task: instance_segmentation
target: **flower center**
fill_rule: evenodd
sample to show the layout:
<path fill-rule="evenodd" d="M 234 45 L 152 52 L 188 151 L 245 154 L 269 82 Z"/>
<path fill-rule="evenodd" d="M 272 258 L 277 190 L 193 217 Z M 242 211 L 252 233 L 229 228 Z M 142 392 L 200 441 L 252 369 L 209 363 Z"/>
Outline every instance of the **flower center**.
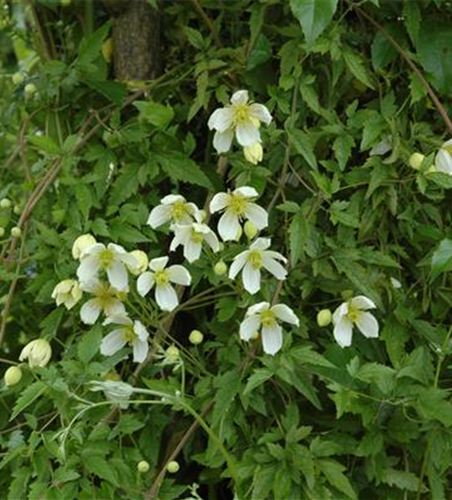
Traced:
<path fill-rule="evenodd" d="M 109 268 L 114 261 L 115 260 L 115 256 L 113 252 L 109 249 L 103 249 L 99 254 L 99 263 L 101 268 L 105 270 Z"/>
<path fill-rule="evenodd" d="M 172 205 L 171 210 L 171 217 L 173 221 L 178 222 L 182 220 L 187 213 L 187 211 L 186 202 L 182 200 L 178 200 Z"/>
<path fill-rule="evenodd" d="M 110 289 L 103 286 L 97 290 L 96 291 L 96 297 L 99 302 L 99 304 L 104 311 L 112 302 L 115 298 Z"/>
<path fill-rule="evenodd" d="M 234 113 L 233 124 L 236 126 L 244 123 L 250 119 L 249 112 L 249 108 L 248 104 L 238 104 L 234 106 Z"/>
<path fill-rule="evenodd" d="M 168 285 L 170 281 L 169 277 L 168 272 L 167 270 L 160 270 L 155 272 L 154 277 L 156 284 L 157 287 L 164 287 Z"/>
<path fill-rule="evenodd" d="M 449 153 L 451 156 L 452 154 L 452 145 L 449 145 L 442 148 L 443 149 Z"/>
<path fill-rule="evenodd" d="M 130 343 L 134 341 L 136 337 L 136 335 L 133 328 L 133 325 L 128 325 L 124 327 L 122 332 L 123 338 L 125 341 Z"/>
<path fill-rule="evenodd" d="M 195 243 L 202 243 L 204 238 L 203 234 L 195 231 L 196 230 L 192 230 L 191 236 L 191 240 Z"/>
<path fill-rule="evenodd" d="M 251 264 L 253 268 L 257 270 L 262 268 L 263 264 L 262 259 L 262 254 L 260 250 L 251 250 L 249 256 L 248 255 L 248 260 Z"/>
<path fill-rule="evenodd" d="M 265 310 L 267 311 L 263 311 L 260 315 L 261 321 L 263 326 L 268 327 L 272 326 L 276 323 L 274 313 L 269 310 Z"/>
<path fill-rule="evenodd" d="M 347 317 L 351 320 L 349 321 L 355 322 L 358 320 L 361 312 L 359 309 L 352 307 L 349 303 Z"/>
<path fill-rule="evenodd" d="M 241 195 L 237 194 L 235 195 L 231 195 L 231 198 L 229 202 L 229 208 L 233 213 L 234 214 L 238 216 L 243 215 L 246 209 L 247 203 L 248 205 L 248 200 Z"/>

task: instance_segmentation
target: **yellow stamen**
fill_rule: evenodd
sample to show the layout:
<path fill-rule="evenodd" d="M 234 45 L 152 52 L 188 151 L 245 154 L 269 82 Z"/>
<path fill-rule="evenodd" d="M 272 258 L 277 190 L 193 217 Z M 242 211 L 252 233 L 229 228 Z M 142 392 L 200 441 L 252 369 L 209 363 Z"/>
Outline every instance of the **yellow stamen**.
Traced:
<path fill-rule="evenodd" d="M 267 311 L 264 311 L 260 314 L 261 320 L 263 326 L 268 327 L 273 326 L 276 322 L 275 317 L 273 312 L 269 310 L 265 310 Z"/>
<path fill-rule="evenodd" d="M 157 287 L 163 287 L 168 285 L 170 281 L 168 273 L 168 271 L 166 270 L 155 271 L 154 277 L 156 284 Z"/>
<path fill-rule="evenodd" d="M 233 121 L 233 125 L 236 126 L 240 124 L 242 124 L 250 120 L 249 109 L 249 105 L 247 104 L 236 104 L 233 108 L 234 114 Z"/>
<path fill-rule="evenodd" d="M 235 195 L 231 195 L 231 199 L 230 199 L 228 208 L 236 215 L 239 216 L 244 215 L 248 202 L 246 198 L 239 194 L 233 194 Z"/>
<path fill-rule="evenodd" d="M 99 254 L 99 260 L 100 266 L 103 270 L 107 269 L 111 266 L 115 259 L 114 253 L 109 249 L 103 249 Z"/>
<path fill-rule="evenodd" d="M 262 259 L 262 252 L 259 250 L 252 250 L 248 256 L 248 260 L 251 264 L 253 268 L 257 270 L 262 268 L 263 264 Z"/>
<path fill-rule="evenodd" d="M 123 339 L 128 342 L 132 342 L 135 340 L 136 336 L 136 335 L 133 329 L 133 325 L 128 325 L 124 327 L 122 332 L 123 336 Z"/>
<path fill-rule="evenodd" d="M 193 242 L 198 243 L 202 243 L 204 238 L 204 235 L 193 230 L 192 229 L 191 239 Z"/>
<path fill-rule="evenodd" d="M 172 205 L 171 210 L 171 216 L 172 220 L 176 222 L 180 222 L 187 214 L 188 212 L 187 208 L 187 204 L 186 202 L 182 200 L 178 200 Z"/>

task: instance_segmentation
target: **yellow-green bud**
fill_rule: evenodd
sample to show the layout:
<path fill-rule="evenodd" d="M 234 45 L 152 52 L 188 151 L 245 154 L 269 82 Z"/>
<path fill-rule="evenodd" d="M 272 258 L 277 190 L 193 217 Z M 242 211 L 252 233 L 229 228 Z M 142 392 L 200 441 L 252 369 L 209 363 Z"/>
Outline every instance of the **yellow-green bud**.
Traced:
<path fill-rule="evenodd" d="M 239 226 L 236 237 L 236 241 L 239 241 L 241 239 L 243 232 L 243 230 L 241 226 Z"/>
<path fill-rule="evenodd" d="M 410 156 L 409 161 L 409 166 L 418 171 L 422 163 L 426 156 L 420 153 L 416 152 Z"/>
<path fill-rule="evenodd" d="M 258 228 L 250 221 L 247 221 L 244 226 L 244 230 L 245 234 L 249 240 L 251 240 L 256 236 L 258 232 Z"/>
<path fill-rule="evenodd" d="M 11 229 L 11 236 L 17 238 L 21 236 L 22 232 L 20 228 L 16 226 Z"/>
<path fill-rule="evenodd" d="M 2 227 L 0 227 L 0 237 L 3 237 L 5 234 L 5 229 Z"/>
<path fill-rule="evenodd" d="M 148 266 L 149 262 L 148 258 L 145 252 L 141 250 L 135 250 L 131 252 L 130 251 L 129 255 L 133 256 L 138 264 L 132 265 L 125 262 L 126 266 L 133 275 L 137 276 L 145 272 Z"/>
<path fill-rule="evenodd" d="M 166 349 L 166 355 L 165 357 L 167 362 L 172 363 L 177 363 L 179 360 L 179 350 L 176 346 L 172 345 Z"/>
<path fill-rule="evenodd" d="M 22 372 L 19 366 L 11 366 L 11 367 L 7 369 L 4 375 L 4 381 L 6 386 L 10 387 L 15 385 L 19 383 L 22 377 Z"/>
<path fill-rule="evenodd" d="M 255 165 L 262 161 L 263 155 L 263 150 L 262 146 L 260 142 L 257 142 L 249 146 L 245 146 L 243 149 L 244 155 L 246 159 L 246 160 Z"/>
<path fill-rule="evenodd" d="M 137 468 L 138 472 L 143 473 L 145 473 L 149 471 L 150 467 L 149 463 L 147 461 L 143 460 L 144 461 L 140 461 L 137 465 Z"/>
<path fill-rule="evenodd" d="M 4 198 L 0 200 L 0 208 L 5 209 L 6 209 L 10 208 L 12 203 L 11 202 L 8 198 Z"/>
<path fill-rule="evenodd" d="M 331 323 L 332 319 L 332 314 L 330 310 L 328 309 L 322 309 L 317 315 L 317 324 L 321 327 L 325 327 L 329 325 Z"/>
<path fill-rule="evenodd" d="M 37 92 L 37 88 L 35 84 L 31 83 L 25 84 L 24 91 L 27 97 L 31 97 L 33 95 Z"/>
<path fill-rule="evenodd" d="M 204 209 L 200 209 L 199 212 L 200 217 L 202 222 L 205 222 L 207 218 L 207 213 Z"/>
<path fill-rule="evenodd" d="M 50 345 L 48 341 L 44 339 L 37 339 L 28 343 L 23 349 L 18 359 L 21 361 L 29 360 L 28 361 L 30 368 L 43 367 L 47 365 L 50 360 L 52 354 L 52 350 Z"/>
<path fill-rule="evenodd" d="M 72 255 L 74 259 L 80 259 L 84 251 L 91 246 L 97 243 L 95 237 L 90 234 L 83 234 L 76 239 L 73 244 L 72 249 Z"/>
<path fill-rule="evenodd" d="M 25 77 L 24 77 L 23 73 L 19 72 L 17 72 L 12 75 L 12 80 L 13 84 L 18 85 L 19 85 L 23 82 Z"/>
<path fill-rule="evenodd" d="M 189 340 L 192 344 L 197 345 L 203 342 L 203 334 L 198 330 L 194 330 L 190 333 L 189 338 Z"/>
<path fill-rule="evenodd" d="M 222 260 L 218 262 L 217 262 L 214 267 L 214 272 L 217 276 L 221 276 L 225 274 L 227 272 L 228 268 L 226 264 Z"/>
<path fill-rule="evenodd" d="M 170 461 L 167 465 L 167 471 L 172 474 L 176 473 L 179 471 L 180 467 L 178 462 L 176 461 Z"/>
<path fill-rule="evenodd" d="M 22 209 L 20 205 L 15 205 L 13 208 L 13 212 L 17 215 L 19 215 L 21 213 Z"/>

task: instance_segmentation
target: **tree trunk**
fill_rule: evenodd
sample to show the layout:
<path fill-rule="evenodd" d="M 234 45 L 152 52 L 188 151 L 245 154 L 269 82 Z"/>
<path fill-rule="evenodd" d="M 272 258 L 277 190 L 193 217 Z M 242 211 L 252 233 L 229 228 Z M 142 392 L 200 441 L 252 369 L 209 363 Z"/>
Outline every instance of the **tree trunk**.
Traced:
<path fill-rule="evenodd" d="M 122 81 L 139 80 L 148 80 L 153 79 L 161 73 L 160 24 L 160 13 L 145 0 L 103 0 L 106 8 L 112 19 L 113 61 L 115 78 Z"/>

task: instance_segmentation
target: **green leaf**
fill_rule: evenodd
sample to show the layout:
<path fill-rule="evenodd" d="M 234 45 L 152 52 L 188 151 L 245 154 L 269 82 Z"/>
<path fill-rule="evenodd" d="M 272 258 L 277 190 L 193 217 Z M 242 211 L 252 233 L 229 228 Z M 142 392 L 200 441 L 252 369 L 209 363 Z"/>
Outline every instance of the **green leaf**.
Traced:
<path fill-rule="evenodd" d="M 317 170 L 317 160 L 314 151 L 313 145 L 310 136 L 306 133 L 300 130 L 296 129 L 288 130 L 289 136 L 296 151 L 305 159 L 308 164 L 312 169 Z"/>
<path fill-rule="evenodd" d="M 106 480 L 116 486 L 118 486 L 118 480 L 116 472 L 109 463 L 105 459 L 98 455 L 94 454 L 85 456 L 83 463 L 88 470 L 90 472 L 102 479 Z"/>
<path fill-rule="evenodd" d="M 212 188 L 212 185 L 209 179 L 199 166 L 195 162 L 181 154 L 176 152 L 163 155 L 159 154 L 156 155 L 156 159 L 164 172 L 168 174 L 173 181 L 181 181 L 189 184 L 193 184 L 208 188 Z"/>
<path fill-rule="evenodd" d="M 319 366 L 329 368 L 334 368 L 335 366 L 329 361 L 321 355 L 314 351 L 313 351 L 311 346 L 301 346 L 291 349 L 290 353 L 291 357 L 295 358 L 299 362 L 305 364 L 310 364 L 315 366 Z"/>
<path fill-rule="evenodd" d="M 82 334 L 82 339 L 78 342 L 77 347 L 78 356 L 81 361 L 86 364 L 95 356 L 98 351 L 99 347 L 102 337 L 102 327 L 99 325 L 95 325 L 89 332 Z"/>
<path fill-rule="evenodd" d="M 270 369 L 266 368 L 262 368 L 256 370 L 248 379 L 247 383 L 243 392 L 244 395 L 251 393 L 255 388 L 261 385 L 266 381 L 271 378 L 274 374 Z"/>
<path fill-rule="evenodd" d="M 220 423 L 225 414 L 228 410 L 231 404 L 239 392 L 241 386 L 240 373 L 237 369 L 232 370 L 216 377 L 214 385 L 217 389 L 215 396 L 215 405 L 212 414 L 212 425 L 215 426 Z"/>
<path fill-rule="evenodd" d="M 289 230 L 290 238 L 291 265 L 294 266 L 303 255 L 304 253 L 304 247 L 306 243 L 309 238 L 310 226 L 305 215 L 301 210 L 292 220 Z"/>
<path fill-rule="evenodd" d="M 138 101 L 132 104 L 140 111 L 140 115 L 145 120 L 160 129 L 165 129 L 170 123 L 174 117 L 174 112 L 171 106 L 155 102 L 149 101 Z"/>
<path fill-rule="evenodd" d="M 36 381 L 23 390 L 20 396 L 17 400 L 14 406 L 13 411 L 10 418 L 10 421 L 16 418 L 21 412 L 42 395 L 45 391 L 47 387 L 45 383 L 41 381 Z"/>
<path fill-rule="evenodd" d="M 317 463 L 320 469 L 326 478 L 329 483 L 335 488 L 345 494 L 352 499 L 357 499 L 356 493 L 355 493 L 349 480 L 343 473 L 345 467 L 341 464 L 335 461 L 326 459 L 321 459 L 317 461 Z"/>
<path fill-rule="evenodd" d="M 338 0 L 290 0 L 290 4 L 293 14 L 300 24 L 305 35 L 307 43 L 311 45 L 330 23 L 337 8 Z"/>
<path fill-rule="evenodd" d="M 101 52 L 102 46 L 104 40 L 107 36 L 110 30 L 110 22 L 108 21 L 102 26 L 98 29 L 90 36 L 88 38 L 84 38 L 80 44 L 78 54 L 77 64 L 80 65 L 87 66 L 97 58 L 101 56 Z"/>
<path fill-rule="evenodd" d="M 246 69 L 249 71 L 269 60 L 272 56 L 271 45 L 269 41 L 265 36 L 261 34 L 258 38 L 249 58 Z"/>
<path fill-rule="evenodd" d="M 374 89 L 374 86 L 372 82 L 371 76 L 368 70 L 365 65 L 364 60 L 360 55 L 350 49 L 344 49 L 342 53 L 344 60 L 348 68 L 355 78 L 371 89 Z"/>
<path fill-rule="evenodd" d="M 41 151 L 53 155 L 57 155 L 61 153 L 60 147 L 56 143 L 50 136 L 43 136 L 33 135 L 27 137 L 27 141 Z"/>
<path fill-rule="evenodd" d="M 433 254 L 432 258 L 431 267 L 432 273 L 431 278 L 433 282 L 436 278 L 440 275 L 446 272 L 452 271 L 452 240 L 448 239 L 445 239 L 440 242 L 439 246 Z"/>
<path fill-rule="evenodd" d="M 417 475 L 411 472 L 393 469 L 388 469 L 384 471 L 384 482 L 390 486 L 394 486 L 402 490 L 417 492 L 419 484 L 419 479 Z"/>
<path fill-rule="evenodd" d="M 354 138 L 350 135 L 342 134 L 336 138 L 333 143 L 333 150 L 336 156 L 339 166 L 342 172 L 344 170 L 351 155 L 351 151 L 355 144 Z"/>

